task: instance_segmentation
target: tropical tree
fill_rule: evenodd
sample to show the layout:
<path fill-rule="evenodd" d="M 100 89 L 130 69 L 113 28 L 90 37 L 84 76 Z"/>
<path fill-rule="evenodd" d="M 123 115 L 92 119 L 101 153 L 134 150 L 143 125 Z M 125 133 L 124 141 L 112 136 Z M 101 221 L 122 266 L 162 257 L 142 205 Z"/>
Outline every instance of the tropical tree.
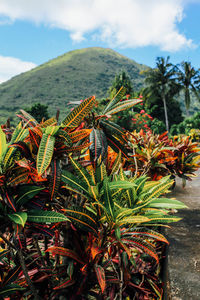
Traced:
<path fill-rule="evenodd" d="M 180 89 L 175 76 L 177 71 L 177 67 L 170 63 L 169 60 L 169 55 L 166 59 L 162 57 L 157 57 L 156 62 L 156 68 L 148 70 L 143 74 L 147 75 L 145 80 L 147 85 L 148 85 L 145 91 L 148 96 L 154 96 L 159 97 L 162 101 L 164 109 L 165 118 L 166 130 L 169 131 L 169 125 L 167 107 L 167 99 L 173 98 L 179 91 Z"/>
<path fill-rule="evenodd" d="M 120 73 L 116 75 L 111 87 L 110 86 L 109 93 L 111 96 L 111 98 L 119 91 L 122 86 L 124 87 L 125 91 L 125 93 L 131 95 L 133 93 L 133 89 L 131 81 L 129 76 L 125 71 L 121 71 Z"/>
<path fill-rule="evenodd" d="M 197 98 L 200 102 L 200 80 L 199 82 L 200 75 L 200 71 L 194 69 L 196 68 L 192 67 L 191 63 L 186 61 L 183 61 L 178 69 L 178 73 L 177 73 L 180 86 L 184 93 L 185 102 L 186 110 L 187 115 L 190 107 L 191 97 L 191 93 L 193 93 Z"/>
<path fill-rule="evenodd" d="M 165 114 L 164 109 L 163 102 L 159 94 L 160 93 L 156 94 L 156 91 L 154 91 L 154 95 L 152 95 L 146 99 L 144 99 L 144 107 L 145 111 L 155 119 L 161 121 L 165 124 Z M 178 124 L 183 121 L 183 117 L 182 112 L 180 105 L 180 104 L 177 100 L 173 98 L 173 93 L 169 92 L 166 96 L 166 104 L 168 115 L 168 121 L 169 127 L 170 129 L 173 124 Z M 165 132 L 166 128 L 164 124 L 164 130 Z M 160 133 L 163 132 L 162 130 Z"/>

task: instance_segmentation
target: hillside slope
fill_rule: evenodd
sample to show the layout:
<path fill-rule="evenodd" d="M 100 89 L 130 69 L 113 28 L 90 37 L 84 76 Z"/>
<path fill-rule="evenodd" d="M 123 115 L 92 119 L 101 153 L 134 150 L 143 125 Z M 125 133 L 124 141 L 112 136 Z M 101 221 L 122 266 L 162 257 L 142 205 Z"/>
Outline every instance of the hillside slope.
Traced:
<path fill-rule="evenodd" d="M 37 67 L 27 72 L 21 74 L 0 85 L 0 115 L 1 123 L 5 121 L 8 116 L 14 116 L 16 111 L 21 108 L 25 108 L 32 105 L 33 103 L 38 102 L 49 105 L 49 112 L 55 114 L 58 107 L 63 114 L 69 109 L 68 102 L 74 100 L 80 100 L 95 94 L 97 98 L 108 96 L 106 94 L 115 76 L 119 71 L 124 70 L 128 73 L 132 81 L 134 89 L 137 90 L 143 85 L 144 79 L 140 72 L 148 67 L 139 64 L 132 60 L 110 49 L 102 48 L 87 48 L 69 52 Z"/>

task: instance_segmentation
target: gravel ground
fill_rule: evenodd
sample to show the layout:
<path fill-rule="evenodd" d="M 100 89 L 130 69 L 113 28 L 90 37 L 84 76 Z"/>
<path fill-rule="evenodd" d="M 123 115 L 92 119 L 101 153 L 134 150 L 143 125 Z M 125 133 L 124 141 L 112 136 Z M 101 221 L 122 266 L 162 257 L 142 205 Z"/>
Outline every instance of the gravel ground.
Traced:
<path fill-rule="evenodd" d="M 175 300 L 200 300 L 200 172 L 197 177 L 194 178 L 192 182 L 187 182 L 186 188 L 182 188 L 181 181 L 177 179 L 177 183 L 176 187 L 170 196 L 182 201 L 188 206 L 188 209 L 183 209 L 178 212 L 178 216 L 182 217 L 183 219 L 177 223 L 172 224 L 171 228 L 165 230 L 167 236 L 170 243 L 168 261 L 170 288 L 170 299 Z"/>

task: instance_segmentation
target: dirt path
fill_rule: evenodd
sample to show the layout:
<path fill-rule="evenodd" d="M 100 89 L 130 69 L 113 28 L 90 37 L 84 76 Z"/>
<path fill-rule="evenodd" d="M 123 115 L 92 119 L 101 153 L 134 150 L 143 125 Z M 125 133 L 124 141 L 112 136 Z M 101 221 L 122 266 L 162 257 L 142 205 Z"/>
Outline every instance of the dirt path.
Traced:
<path fill-rule="evenodd" d="M 194 178 L 192 182 L 187 182 L 186 188 L 182 189 L 181 180 L 177 180 L 177 185 L 175 189 L 171 194 L 171 196 L 185 203 L 189 208 L 179 211 L 178 215 L 183 218 L 180 222 L 174 223 L 171 229 L 167 229 L 166 232 L 170 243 L 168 260 L 169 264 L 169 277 L 171 289 L 171 300 L 200 300 L 200 174 L 199 172 L 198 177 Z"/>

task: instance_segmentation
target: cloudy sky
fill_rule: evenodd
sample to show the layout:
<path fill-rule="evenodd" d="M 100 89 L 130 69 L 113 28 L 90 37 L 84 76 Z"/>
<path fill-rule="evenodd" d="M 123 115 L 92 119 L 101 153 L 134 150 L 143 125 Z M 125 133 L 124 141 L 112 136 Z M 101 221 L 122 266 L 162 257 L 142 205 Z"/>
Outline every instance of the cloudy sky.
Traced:
<path fill-rule="evenodd" d="M 157 56 L 170 56 L 173 63 L 178 63 L 184 60 L 190 60 L 195 67 L 200 67 L 200 35 L 199 31 L 200 23 L 199 17 L 200 13 L 200 0 L 55 0 L 0 0 L 0 82 L 5 81 L 15 75 L 30 69 L 68 51 L 81 48 L 98 46 L 111 48 L 139 62 L 153 67 Z"/>

